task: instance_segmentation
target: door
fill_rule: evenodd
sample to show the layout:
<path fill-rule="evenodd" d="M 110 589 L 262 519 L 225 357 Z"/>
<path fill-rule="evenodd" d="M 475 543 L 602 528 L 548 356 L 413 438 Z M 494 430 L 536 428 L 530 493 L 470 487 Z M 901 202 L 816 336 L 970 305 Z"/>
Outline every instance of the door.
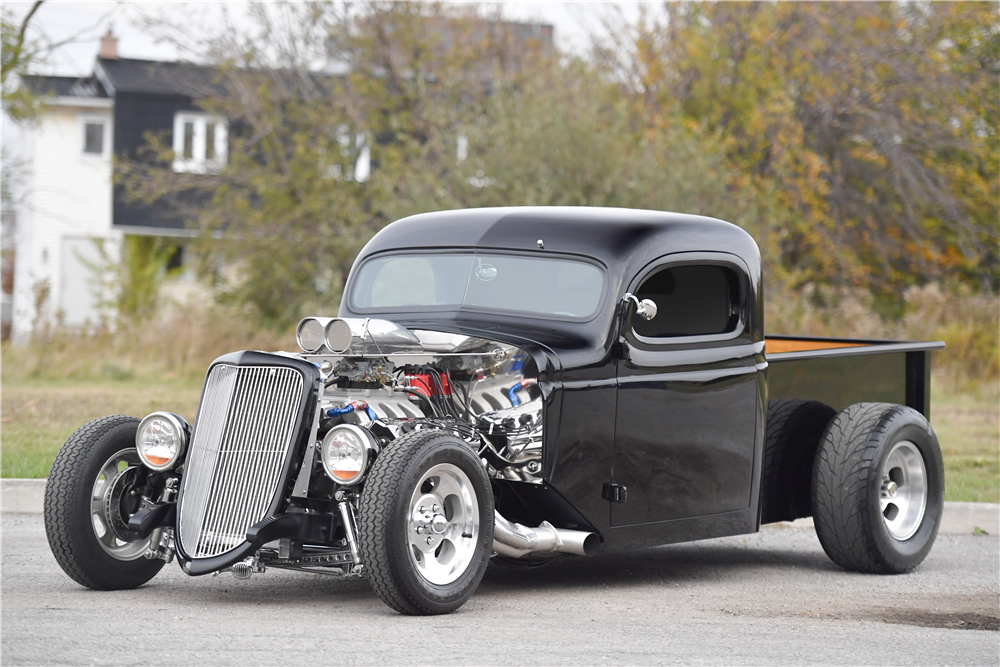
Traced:
<path fill-rule="evenodd" d="M 625 502 L 611 504 L 611 524 L 619 526 L 711 515 L 748 509 L 750 503 L 758 393 L 757 370 L 748 319 L 752 302 L 746 268 L 738 258 L 724 253 L 680 253 L 659 259 L 637 276 L 629 289 L 640 299 L 651 299 L 657 306 L 657 313 L 649 322 L 633 314 L 625 326 L 617 369 L 618 391 L 612 482 L 627 489 Z"/>
<path fill-rule="evenodd" d="M 59 304 L 63 314 L 63 320 L 66 325 L 74 327 L 97 323 L 99 316 L 99 297 L 101 289 L 99 271 L 104 261 L 95 239 L 91 237 L 66 237 L 62 239 L 61 250 L 62 274 Z"/>

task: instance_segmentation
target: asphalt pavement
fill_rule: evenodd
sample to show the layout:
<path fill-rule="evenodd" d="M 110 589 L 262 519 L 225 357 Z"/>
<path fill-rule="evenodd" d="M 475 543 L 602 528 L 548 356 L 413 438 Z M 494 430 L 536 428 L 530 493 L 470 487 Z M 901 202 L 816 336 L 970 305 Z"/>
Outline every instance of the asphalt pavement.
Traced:
<path fill-rule="evenodd" d="M 40 515 L 2 514 L 2 621 L 0 659 L 3 665 L 68 664 L 273 665 L 299 667 L 315 664 L 385 665 L 520 664 L 622 665 L 643 664 L 747 665 L 820 664 L 849 665 L 999 665 L 1000 656 L 1000 541 L 996 535 L 941 535 L 926 561 L 912 574 L 896 576 L 861 575 L 840 570 L 827 559 L 812 530 L 778 524 L 758 534 L 586 558 L 572 557 L 532 570 L 491 567 L 477 593 L 457 613 L 435 617 L 404 617 L 383 606 L 364 581 L 271 570 L 243 582 L 228 576 L 190 578 L 172 563 L 147 585 L 134 591 L 100 592 L 83 589 L 64 575 L 49 552 Z"/>

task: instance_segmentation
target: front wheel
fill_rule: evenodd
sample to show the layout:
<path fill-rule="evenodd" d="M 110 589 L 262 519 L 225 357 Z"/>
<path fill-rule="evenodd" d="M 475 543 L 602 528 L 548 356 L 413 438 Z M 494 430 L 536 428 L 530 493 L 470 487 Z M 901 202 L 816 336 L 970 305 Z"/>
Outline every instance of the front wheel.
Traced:
<path fill-rule="evenodd" d="M 131 589 L 140 586 L 157 574 L 165 563 L 159 559 L 147 560 L 144 555 L 151 541 L 128 529 L 127 522 L 140 505 L 137 487 L 144 472 L 134 443 L 139 420 L 133 417 L 117 415 L 97 419 L 80 428 L 65 443 L 55 458 L 46 486 L 44 500 L 44 517 L 46 532 L 52 553 L 61 567 L 73 580 L 86 587 L 99 590 Z"/>
<path fill-rule="evenodd" d="M 449 433 L 438 430 L 422 430 L 409 433 L 390 444 L 375 461 L 365 483 L 359 506 L 358 531 L 362 558 L 371 585 L 381 600 L 399 612 L 415 616 L 448 613 L 460 607 L 478 587 L 488 564 L 493 538 L 494 504 L 491 486 L 481 461 L 466 443 Z"/>
<path fill-rule="evenodd" d="M 926 557 L 936 538 L 943 509 L 944 476 L 942 457 L 936 436 L 924 416 L 909 407 L 878 403 L 860 403 L 843 410 L 829 425 L 819 446 L 813 468 L 812 507 L 817 534 L 824 549 L 831 559 L 843 568 L 870 573 L 902 573 L 913 569 Z"/>

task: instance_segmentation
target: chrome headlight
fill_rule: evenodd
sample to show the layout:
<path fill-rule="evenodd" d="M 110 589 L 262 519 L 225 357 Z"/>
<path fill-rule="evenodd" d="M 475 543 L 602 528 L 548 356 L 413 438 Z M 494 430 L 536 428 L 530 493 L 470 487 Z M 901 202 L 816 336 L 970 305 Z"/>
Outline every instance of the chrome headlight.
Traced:
<path fill-rule="evenodd" d="M 373 454 L 378 451 L 377 441 L 369 431 L 356 425 L 343 424 L 334 427 L 325 436 L 322 443 L 321 457 L 324 470 L 331 479 L 339 484 L 347 486 L 360 482 L 363 478 Z"/>
<path fill-rule="evenodd" d="M 190 426 L 181 416 L 167 412 L 154 412 L 147 416 L 140 422 L 136 435 L 136 445 L 140 458 L 148 468 L 158 471 L 164 471 L 173 468 L 184 456 L 190 433 Z"/>

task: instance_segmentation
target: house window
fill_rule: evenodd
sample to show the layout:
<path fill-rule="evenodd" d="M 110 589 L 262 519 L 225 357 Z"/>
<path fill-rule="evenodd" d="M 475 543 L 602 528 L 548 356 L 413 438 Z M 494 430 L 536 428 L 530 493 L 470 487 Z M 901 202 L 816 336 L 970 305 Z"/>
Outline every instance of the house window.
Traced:
<path fill-rule="evenodd" d="M 173 139 L 173 148 L 175 156 L 173 166 L 174 172 L 205 173 L 216 171 L 226 164 L 228 130 L 226 121 L 220 117 L 188 112 L 182 112 L 175 115 Z"/>
<path fill-rule="evenodd" d="M 81 134 L 82 154 L 89 157 L 102 157 L 107 155 L 109 151 L 109 123 L 107 118 L 81 116 L 79 124 Z"/>
<path fill-rule="evenodd" d="M 91 154 L 103 154 L 103 145 L 104 123 L 86 123 L 85 126 L 84 152 Z"/>

